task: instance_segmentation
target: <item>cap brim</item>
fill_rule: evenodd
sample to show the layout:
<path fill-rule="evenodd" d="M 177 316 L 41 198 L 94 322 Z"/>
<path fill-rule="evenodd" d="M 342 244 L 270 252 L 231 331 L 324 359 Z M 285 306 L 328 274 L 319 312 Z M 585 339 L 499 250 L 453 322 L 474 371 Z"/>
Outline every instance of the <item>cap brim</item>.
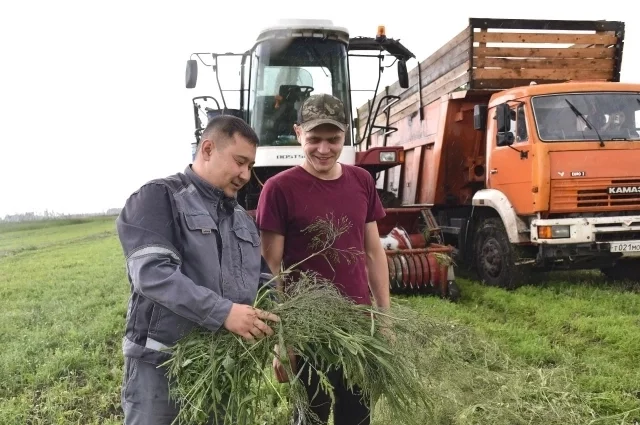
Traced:
<path fill-rule="evenodd" d="M 329 124 L 333 125 L 337 127 L 342 131 L 346 131 L 346 124 L 340 122 L 332 119 L 317 119 L 301 124 L 300 127 L 305 131 L 309 131 L 315 128 L 320 125 L 325 124 Z"/>

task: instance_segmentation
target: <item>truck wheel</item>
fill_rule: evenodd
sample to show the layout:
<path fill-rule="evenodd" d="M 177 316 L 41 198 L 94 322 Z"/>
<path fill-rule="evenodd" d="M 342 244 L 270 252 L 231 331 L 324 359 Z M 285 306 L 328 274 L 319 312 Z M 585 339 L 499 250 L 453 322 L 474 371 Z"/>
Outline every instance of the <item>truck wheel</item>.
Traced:
<path fill-rule="evenodd" d="M 516 258 L 514 246 L 510 243 L 504 226 L 500 218 L 488 218 L 479 224 L 475 237 L 475 253 L 474 258 L 476 271 L 481 281 L 490 286 L 501 287 L 507 289 L 514 289 L 520 282 L 521 277 L 516 264 Z"/>
<path fill-rule="evenodd" d="M 627 280 L 636 282 L 640 281 L 640 261 L 636 260 L 620 260 L 613 266 L 601 269 L 601 271 L 608 279 L 613 280 L 617 280 L 622 281 Z"/>

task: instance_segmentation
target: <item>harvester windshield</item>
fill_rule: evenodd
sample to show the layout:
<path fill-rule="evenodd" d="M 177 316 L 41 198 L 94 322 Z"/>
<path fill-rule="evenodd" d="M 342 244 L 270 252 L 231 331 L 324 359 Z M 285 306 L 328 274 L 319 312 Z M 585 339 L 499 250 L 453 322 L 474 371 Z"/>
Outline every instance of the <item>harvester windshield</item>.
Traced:
<path fill-rule="evenodd" d="M 600 141 L 599 135 L 604 140 L 640 140 L 640 95 L 636 93 L 630 93 L 612 92 L 608 93 L 596 92 L 590 93 L 582 93 L 542 96 L 533 96 L 532 103 L 536 123 L 541 141 L 582 141 L 587 140 Z M 584 115 L 585 120 L 579 116 Z"/>
<path fill-rule="evenodd" d="M 260 42 L 253 51 L 251 61 L 251 73 L 249 89 L 249 123 L 257 132 L 262 146 L 276 146 L 297 145 L 293 126 L 297 119 L 297 112 L 302 101 L 312 94 L 331 94 L 341 99 L 345 104 L 346 113 L 350 112 L 347 60 L 347 46 L 340 41 L 301 37 L 299 38 L 275 38 Z M 345 144 L 350 144 L 349 132 Z"/>

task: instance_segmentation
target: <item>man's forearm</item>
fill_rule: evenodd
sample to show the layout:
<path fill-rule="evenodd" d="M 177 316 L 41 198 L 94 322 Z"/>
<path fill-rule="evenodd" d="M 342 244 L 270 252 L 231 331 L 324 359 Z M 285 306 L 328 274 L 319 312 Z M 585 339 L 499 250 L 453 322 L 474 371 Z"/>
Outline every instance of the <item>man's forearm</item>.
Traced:
<path fill-rule="evenodd" d="M 381 247 L 380 249 L 376 249 L 373 253 L 367 256 L 367 267 L 369 284 L 377 307 L 380 309 L 388 309 L 390 305 L 389 274 L 386 255 Z"/>
<path fill-rule="evenodd" d="M 276 277 L 275 286 L 278 290 L 283 291 L 283 286 L 282 277 L 280 276 L 282 264 L 284 245 L 284 236 L 270 231 L 265 231 L 261 231 L 262 247 L 262 255 L 269 267 L 274 277 Z"/>
<path fill-rule="evenodd" d="M 281 279 L 279 276 L 280 270 L 279 263 L 276 259 L 270 258 L 266 259 L 266 260 L 271 272 L 275 279 L 275 287 L 280 290 L 282 289 L 282 284 Z"/>

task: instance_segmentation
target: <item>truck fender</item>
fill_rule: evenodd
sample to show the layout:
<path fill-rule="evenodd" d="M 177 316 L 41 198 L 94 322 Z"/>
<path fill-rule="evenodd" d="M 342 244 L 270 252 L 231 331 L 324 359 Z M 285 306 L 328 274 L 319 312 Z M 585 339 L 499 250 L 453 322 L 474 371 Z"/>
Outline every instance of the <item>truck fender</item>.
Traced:
<path fill-rule="evenodd" d="M 496 211 L 504 224 L 510 243 L 524 243 L 529 242 L 529 229 L 526 223 L 517 215 L 515 210 L 506 196 L 498 190 L 494 189 L 481 189 L 474 194 L 472 201 L 473 207 L 489 207 Z"/>

